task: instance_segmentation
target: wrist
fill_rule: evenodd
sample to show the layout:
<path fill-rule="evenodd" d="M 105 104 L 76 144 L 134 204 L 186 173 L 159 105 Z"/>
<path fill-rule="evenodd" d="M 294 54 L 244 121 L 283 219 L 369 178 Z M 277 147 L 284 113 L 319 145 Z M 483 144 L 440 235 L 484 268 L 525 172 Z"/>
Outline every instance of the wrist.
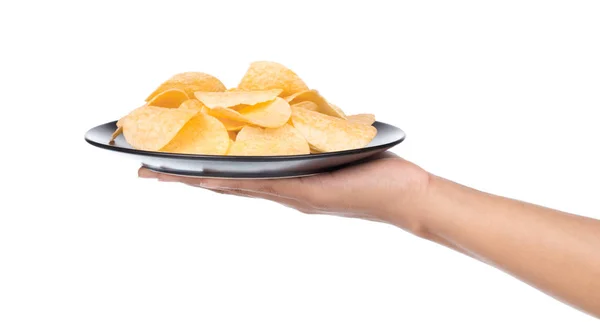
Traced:
<path fill-rule="evenodd" d="M 380 214 L 386 222 L 401 228 L 411 233 L 420 237 L 427 237 L 433 222 L 430 217 L 430 211 L 433 200 L 437 177 L 429 173 L 423 169 L 409 162 L 402 159 L 398 159 L 390 170 L 391 183 L 395 184 L 392 189 L 386 192 L 390 193 L 385 197 L 386 203 L 382 205 L 382 210 Z"/>
<path fill-rule="evenodd" d="M 439 214 L 438 211 L 443 208 L 441 207 L 441 203 L 438 199 L 441 188 L 441 183 L 445 180 L 431 173 L 427 173 L 427 181 L 425 187 L 417 197 L 415 201 L 413 216 L 417 222 L 416 228 L 414 234 L 422 238 L 431 239 L 437 237 L 435 233 L 437 228 Z"/>
<path fill-rule="evenodd" d="M 443 238 L 452 237 L 456 230 L 464 229 L 464 225 L 460 225 L 465 216 L 474 215 L 478 214 L 473 210 L 484 201 L 485 196 L 475 196 L 480 193 L 469 188 L 432 174 L 429 174 L 426 188 L 416 201 L 415 206 L 414 217 L 418 222 L 415 235 L 435 241 L 439 238 Z M 474 205 L 472 201 L 480 202 Z"/>

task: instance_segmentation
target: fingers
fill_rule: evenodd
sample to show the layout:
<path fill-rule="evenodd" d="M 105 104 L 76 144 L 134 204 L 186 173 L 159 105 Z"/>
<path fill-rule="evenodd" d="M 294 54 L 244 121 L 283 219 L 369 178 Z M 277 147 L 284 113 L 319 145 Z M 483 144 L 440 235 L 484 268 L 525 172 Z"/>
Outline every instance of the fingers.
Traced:
<path fill-rule="evenodd" d="M 143 167 L 138 170 L 139 178 L 154 178 L 164 182 L 178 182 L 190 185 L 209 189 L 233 192 L 242 191 L 247 195 L 258 197 L 263 194 L 284 199 L 288 199 L 304 201 L 310 201 L 311 196 L 315 189 L 311 188 L 307 181 L 298 178 L 259 180 L 251 179 L 218 179 L 180 176 L 155 172 Z"/>
<path fill-rule="evenodd" d="M 141 166 L 138 170 L 138 177 L 143 178 L 157 178 L 157 173 L 146 168 L 142 167 Z"/>
<path fill-rule="evenodd" d="M 326 213 L 307 202 L 301 201 L 300 199 L 292 197 L 288 197 L 278 194 L 273 194 L 264 191 L 238 187 L 213 186 L 205 185 L 208 184 L 202 181 L 206 179 L 180 176 L 158 173 L 142 167 L 138 171 L 138 176 L 141 178 L 154 178 L 164 182 L 178 182 L 192 186 L 205 188 L 216 193 L 252 198 L 258 198 L 272 201 L 307 214 Z M 236 186 L 233 182 L 230 186 Z M 227 185 L 223 183 L 219 183 L 222 185 Z"/>
<path fill-rule="evenodd" d="M 224 190 L 208 189 L 211 191 L 221 194 L 233 195 L 237 196 L 263 199 L 278 203 L 286 207 L 291 208 L 306 214 L 326 214 L 326 211 L 320 209 L 313 206 L 308 202 L 304 202 L 297 199 L 291 198 L 286 198 L 279 196 L 272 195 L 260 192 L 255 192 L 239 189 Z"/>

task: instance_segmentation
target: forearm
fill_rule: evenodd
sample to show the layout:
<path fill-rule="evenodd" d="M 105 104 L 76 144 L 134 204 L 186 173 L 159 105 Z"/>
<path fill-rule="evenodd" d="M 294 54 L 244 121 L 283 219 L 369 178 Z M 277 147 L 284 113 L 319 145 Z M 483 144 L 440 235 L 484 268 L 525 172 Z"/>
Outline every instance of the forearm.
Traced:
<path fill-rule="evenodd" d="M 428 190 L 416 211 L 423 225 L 419 235 L 453 248 L 501 269 L 559 299 L 597 316 L 600 316 L 600 221 L 561 212 L 480 192 L 437 177 L 432 176 Z"/>

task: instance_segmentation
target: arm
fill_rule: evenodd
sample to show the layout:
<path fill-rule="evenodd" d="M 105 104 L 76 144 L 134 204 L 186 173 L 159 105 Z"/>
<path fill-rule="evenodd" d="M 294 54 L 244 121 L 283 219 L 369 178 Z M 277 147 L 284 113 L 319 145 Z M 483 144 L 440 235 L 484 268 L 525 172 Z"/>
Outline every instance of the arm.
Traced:
<path fill-rule="evenodd" d="M 430 236 L 432 240 L 446 242 L 453 246 L 462 248 L 467 254 L 505 271 L 560 300 L 596 316 L 600 316 L 600 221 L 484 193 L 462 186 L 432 175 L 422 215 L 425 225 L 425 237 Z"/>
<path fill-rule="evenodd" d="M 328 214 L 362 218 L 392 224 L 421 237 L 434 241 L 492 265 L 575 307 L 600 317 L 600 221 L 573 215 L 477 191 L 430 174 L 413 164 L 395 156 L 388 154 L 372 161 L 333 172 L 311 177 L 273 180 L 237 180 L 190 178 L 155 173 L 142 168 L 139 172 L 139 177 L 178 182 L 207 189 L 220 193 L 268 199 L 305 213 Z"/>

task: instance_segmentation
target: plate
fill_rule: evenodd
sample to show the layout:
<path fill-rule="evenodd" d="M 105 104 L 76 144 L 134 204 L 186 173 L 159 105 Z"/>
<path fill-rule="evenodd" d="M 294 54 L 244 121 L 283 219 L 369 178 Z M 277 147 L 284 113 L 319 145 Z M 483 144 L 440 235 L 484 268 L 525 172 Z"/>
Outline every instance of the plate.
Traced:
<path fill-rule="evenodd" d="M 376 122 L 372 125 L 377 128 L 377 135 L 367 147 L 357 149 L 315 154 L 283 156 L 227 156 L 180 154 L 139 150 L 132 148 L 125 140 L 122 134 L 118 136 L 113 144 L 109 143 L 112 134 L 116 129 L 116 120 L 94 127 L 86 133 L 85 140 L 92 145 L 132 158 L 140 162 L 145 167 L 158 172 L 189 176 L 224 178 L 278 178 L 306 176 L 335 170 L 382 152 L 402 142 L 405 138 L 405 133 L 397 127 L 381 122 Z"/>

